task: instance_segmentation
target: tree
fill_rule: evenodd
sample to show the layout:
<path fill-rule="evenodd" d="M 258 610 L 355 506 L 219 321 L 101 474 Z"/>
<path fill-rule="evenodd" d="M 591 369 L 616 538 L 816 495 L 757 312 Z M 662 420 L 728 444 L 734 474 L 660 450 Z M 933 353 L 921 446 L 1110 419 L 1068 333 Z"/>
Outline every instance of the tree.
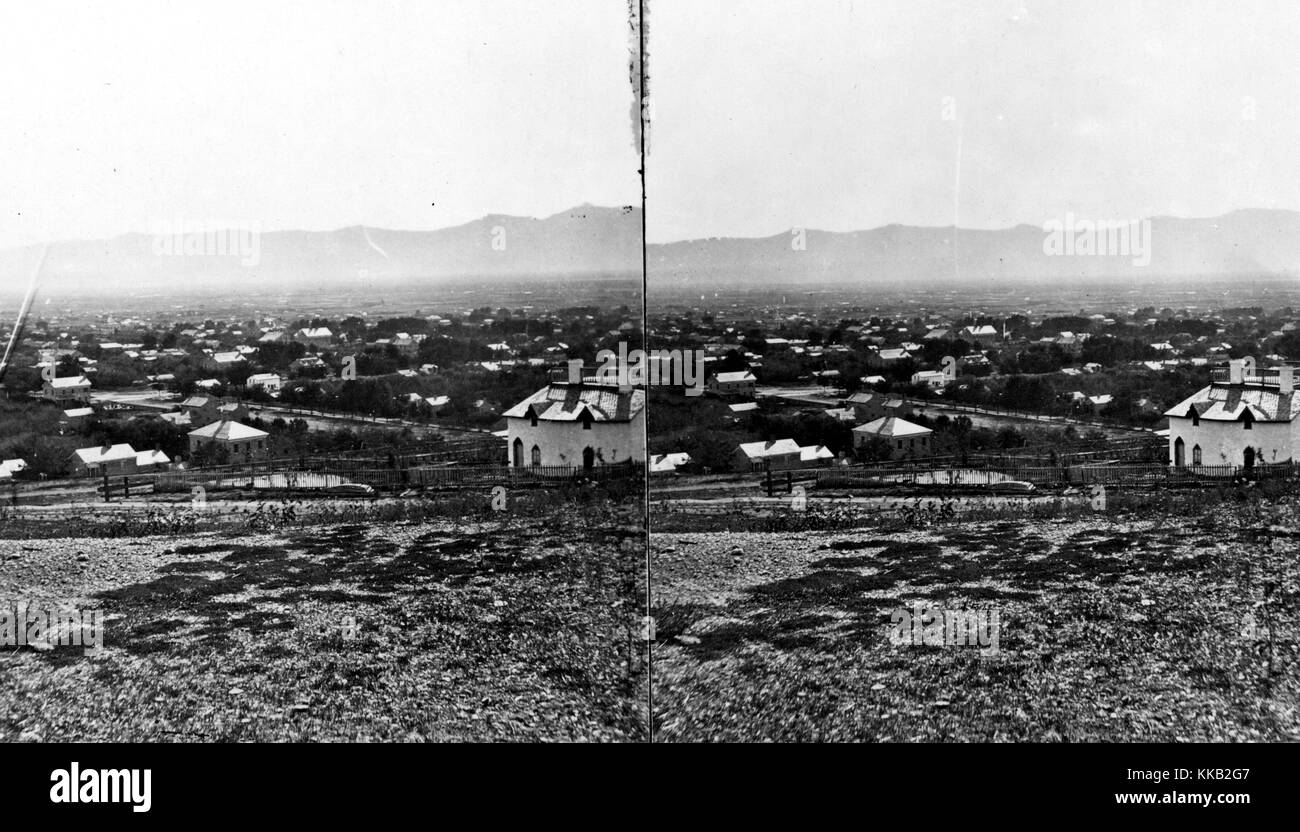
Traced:
<path fill-rule="evenodd" d="M 854 447 L 854 457 L 861 462 L 874 462 L 887 460 L 891 458 L 892 450 L 888 440 L 878 436 L 871 436 Z"/>

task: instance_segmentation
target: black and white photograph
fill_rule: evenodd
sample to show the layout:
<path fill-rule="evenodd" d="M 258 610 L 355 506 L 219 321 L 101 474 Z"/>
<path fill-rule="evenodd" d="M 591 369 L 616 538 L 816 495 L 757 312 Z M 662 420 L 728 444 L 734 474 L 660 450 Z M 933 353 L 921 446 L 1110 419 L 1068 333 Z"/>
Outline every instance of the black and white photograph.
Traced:
<path fill-rule="evenodd" d="M 647 332 L 650 345 L 702 369 L 700 387 L 650 387 L 648 423 L 656 739 L 668 742 L 1278 742 L 1300 740 L 1296 515 L 1300 341 L 1300 122 L 1294 106 L 1300 70 L 1291 52 L 1300 10 L 1288 3 L 921 2 L 660 4 L 651 17 L 653 126 L 647 161 Z"/>
<path fill-rule="evenodd" d="M 1300 4 L 1277 0 L 374 0 L 234 0 L 228 3 L 59 0 L 0 4 L 0 725 L 2 793 L 56 818 L 250 818 L 343 821 L 342 811 L 429 809 L 432 800 L 599 817 L 660 813 L 668 789 L 700 791 L 723 773 L 781 772 L 785 794 L 841 792 L 832 773 L 851 771 L 879 807 L 931 807 L 937 759 L 954 772 L 995 772 L 998 804 L 1041 821 L 1035 801 L 1124 814 L 1123 804 L 1280 806 L 1287 788 L 1273 752 L 1300 740 Z"/>
<path fill-rule="evenodd" d="M 557 3 L 276 2 L 205 7 L 181 3 L 79 3 L 7 7 L 0 57 L 9 127 L 0 139 L 6 215 L 0 235 L 0 318 L 5 344 L 0 430 L 0 739 L 23 742 L 635 742 L 646 738 L 644 395 L 601 369 L 598 353 L 641 346 L 643 309 L 638 100 L 625 4 L 582 0 Z"/>

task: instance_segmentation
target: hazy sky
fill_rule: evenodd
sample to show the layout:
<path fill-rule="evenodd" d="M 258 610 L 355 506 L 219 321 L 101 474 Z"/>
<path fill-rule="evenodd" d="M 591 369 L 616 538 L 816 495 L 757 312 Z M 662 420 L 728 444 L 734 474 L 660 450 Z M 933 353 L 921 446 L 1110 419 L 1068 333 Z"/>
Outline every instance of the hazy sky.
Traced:
<path fill-rule="evenodd" d="M 649 16 L 651 89 L 654 116 L 647 170 L 649 241 L 729 235 L 762 236 L 801 226 L 848 231 L 893 223 L 1001 227 L 1062 217 L 1128 219 L 1159 214 L 1205 217 L 1244 207 L 1300 208 L 1300 62 L 1300 2 L 1152 0 L 1133 2 L 866 0 L 751 0 L 741 3 L 658 1 Z"/>
<path fill-rule="evenodd" d="M 161 220 L 228 221 L 270 230 L 283 228 L 332 229 L 356 224 L 415 229 L 443 227 L 498 212 L 542 217 L 584 202 L 606 205 L 640 204 L 639 160 L 631 136 L 627 8 L 622 0 L 355 2 L 258 0 L 254 2 L 51 2 L 6 4 L 0 16 L 0 96 L 6 126 L 0 132 L 0 248 L 62 238 L 92 238 L 144 230 Z"/>

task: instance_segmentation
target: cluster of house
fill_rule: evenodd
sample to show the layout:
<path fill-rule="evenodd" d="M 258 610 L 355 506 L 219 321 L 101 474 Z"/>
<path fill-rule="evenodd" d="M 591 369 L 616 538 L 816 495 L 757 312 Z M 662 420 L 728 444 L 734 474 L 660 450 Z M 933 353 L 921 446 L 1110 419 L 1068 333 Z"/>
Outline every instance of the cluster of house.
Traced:
<path fill-rule="evenodd" d="M 1050 346 L 1077 357 L 1094 332 L 1104 332 L 1118 321 L 1098 312 L 1085 316 L 1088 331 L 1061 330 L 1030 338 L 1010 332 L 1005 322 L 955 326 L 939 317 L 931 317 L 920 331 L 916 322 L 890 321 L 855 324 L 843 328 L 842 343 L 814 344 L 805 339 L 766 336 L 764 352 L 814 358 L 860 350 L 868 364 L 882 371 L 901 362 L 918 361 L 928 343 L 960 339 L 973 347 L 967 356 L 955 356 L 962 366 L 989 365 L 989 349 L 1011 344 L 1017 347 Z M 1160 334 L 1146 342 L 1155 359 L 1130 362 L 1129 369 L 1163 373 L 1182 367 L 1208 366 L 1227 359 L 1232 346 L 1222 339 L 1232 321 L 1209 313 L 1201 321 L 1219 324 L 1218 334 L 1195 335 L 1184 332 Z M 702 328 L 694 321 L 665 321 L 664 337 L 695 345 L 706 351 L 706 363 L 730 351 L 739 349 L 752 368 L 762 366 L 762 357 L 743 350 L 740 327 L 712 323 Z M 783 310 L 758 310 L 759 325 L 786 328 L 839 326 L 836 322 Z M 941 389 L 947 381 L 937 368 L 914 373 L 911 382 Z M 1298 325 L 1289 321 L 1274 328 L 1262 326 L 1249 338 L 1261 339 L 1278 338 L 1296 330 Z M 1101 364 L 1092 362 L 1062 368 L 1062 374 L 1077 376 L 1102 371 Z M 1169 323 L 1168 317 L 1134 318 L 1129 324 L 1150 329 Z M 810 371 L 814 381 L 834 382 L 835 370 Z M 1255 324 L 1255 316 L 1235 319 L 1237 324 Z M 871 376 L 861 379 L 866 384 L 875 383 Z M 1270 355 L 1269 360 L 1282 360 L 1282 356 Z"/>
<path fill-rule="evenodd" d="M 173 467 L 173 460 L 161 450 L 138 451 L 129 444 L 121 443 L 78 449 L 72 455 L 72 469 L 75 476 L 118 476 L 165 471 Z M 220 419 L 188 432 L 188 449 L 191 455 L 203 449 L 224 448 L 224 456 L 231 463 L 260 461 L 270 456 L 269 433 L 229 419 Z"/>
<path fill-rule="evenodd" d="M 72 466 L 74 475 L 85 476 L 116 476 L 163 471 L 171 467 L 172 460 L 160 450 L 137 451 L 128 443 L 78 449 L 73 453 Z"/>
<path fill-rule="evenodd" d="M 800 446 L 794 439 L 779 439 L 745 443 L 741 443 L 734 453 L 734 464 L 738 470 L 779 470 L 799 468 L 818 467 L 831 464 L 836 455 L 826 446 Z"/>
<path fill-rule="evenodd" d="M 852 430 L 854 449 L 862 448 L 875 441 L 883 442 L 891 459 L 908 459 L 930 456 L 932 449 L 933 430 L 905 419 L 913 413 L 912 405 L 902 397 L 888 393 L 859 392 L 841 401 L 841 407 L 825 411 L 832 417 L 844 422 L 860 422 Z M 790 438 L 760 442 L 740 443 L 734 455 L 739 470 L 756 470 L 822 467 L 833 464 L 837 456 L 824 446 L 800 446 Z"/>

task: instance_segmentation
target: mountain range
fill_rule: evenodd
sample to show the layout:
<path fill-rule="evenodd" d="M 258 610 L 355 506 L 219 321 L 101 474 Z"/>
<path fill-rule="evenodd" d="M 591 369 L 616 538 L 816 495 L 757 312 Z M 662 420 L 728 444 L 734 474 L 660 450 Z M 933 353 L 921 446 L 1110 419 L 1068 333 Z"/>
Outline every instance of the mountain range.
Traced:
<path fill-rule="evenodd" d="M 542 219 L 494 214 L 454 227 L 420 232 L 356 226 L 330 231 L 274 231 L 257 233 L 187 227 L 177 223 L 161 224 L 151 233 L 131 233 L 108 239 L 63 241 L 50 244 L 40 279 L 42 295 L 111 292 L 120 296 L 194 291 L 269 294 L 352 284 L 382 286 L 411 281 L 436 283 L 452 278 L 519 278 L 558 279 L 566 277 L 639 276 L 642 264 L 640 207 L 609 208 L 584 205 Z M 40 260 L 39 246 L 0 252 L 0 288 L 11 292 L 25 286 Z"/>
<path fill-rule="evenodd" d="M 235 249 L 236 235 L 227 237 L 232 253 L 190 257 L 167 253 L 168 248 L 185 250 L 185 237 L 136 233 L 105 240 L 57 242 L 50 247 L 42 278 L 42 293 L 183 293 L 184 289 L 265 293 L 368 281 L 381 285 L 460 278 L 557 280 L 566 277 L 632 276 L 641 274 L 641 208 L 582 206 L 544 218 L 491 215 L 465 224 L 439 230 L 405 231 L 354 226 L 333 231 L 274 231 L 257 234 L 256 251 Z M 1214 218 L 1155 217 L 1135 229 L 1142 249 L 1123 254 L 1053 254 L 1045 228 L 1028 225 L 992 230 L 893 225 L 862 231 L 793 230 L 760 238 L 710 238 L 647 245 L 650 287 L 737 284 L 762 287 L 804 283 L 895 286 L 1009 280 L 1058 280 L 1289 274 L 1300 270 L 1300 211 L 1239 210 Z M 23 285 L 39 256 L 36 247 L 0 252 L 0 287 L 9 292 Z M 203 247 L 205 240 L 194 237 L 188 244 Z M 1075 235 L 1082 221 L 1072 220 Z"/>
<path fill-rule="evenodd" d="M 648 246 L 650 286 L 743 281 L 749 284 L 807 283 L 876 285 L 961 284 L 1005 280 L 1069 280 L 1101 277 L 1140 280 L 1145 278 L 1280 274 L 1300 270 L 1300 212 L 1281 210 L 1241 210 L 1210 219 L 1156 217 L 1131 229 L 1129 254 L 1065 254 L 1086 249 L 1079 245 L 1059 246 L 1054 254 L 1045 226 L 1021 225 L 999 231 L 891 225 L 871 230 L 843 232 L 797 229 L 763 238 L 711 238 Z M 1061 218 L 1057 244 L 1073 229 L 1076 243 L 1088 230 L 1078 218 Z M 1096 249 L 1109 248 L 1109 237 L 1094 237 Z M 1133 244 L 1140 241 L 1143 256 L 1139 256 Z"/>

